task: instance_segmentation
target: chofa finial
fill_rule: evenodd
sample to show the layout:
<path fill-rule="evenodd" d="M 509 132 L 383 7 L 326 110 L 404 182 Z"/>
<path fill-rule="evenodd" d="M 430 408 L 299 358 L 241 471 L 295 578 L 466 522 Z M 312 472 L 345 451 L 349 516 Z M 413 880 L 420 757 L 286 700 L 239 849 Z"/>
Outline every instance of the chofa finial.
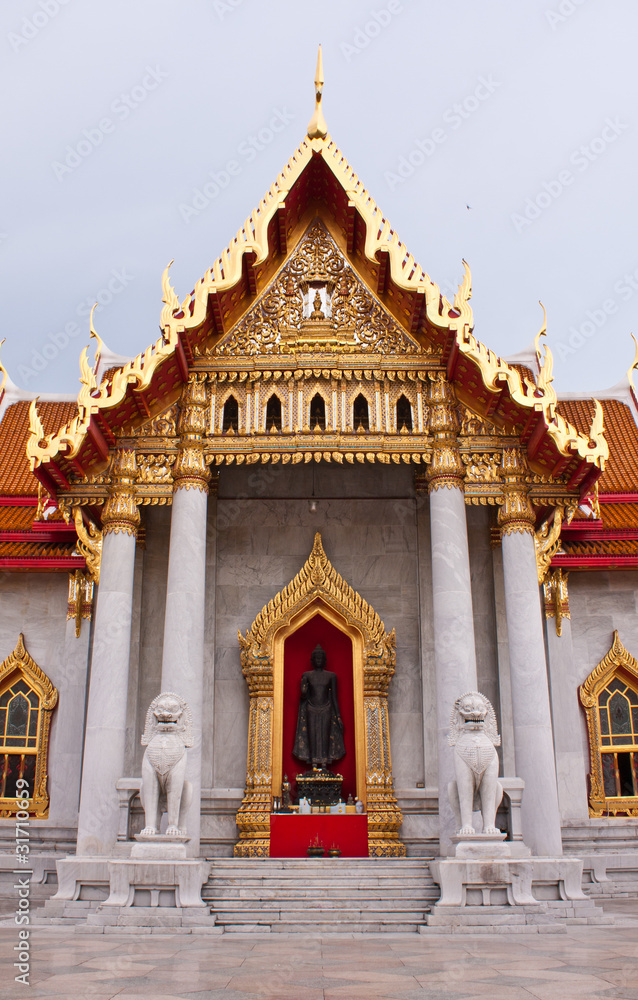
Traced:
<path fill-rule="evenodd" d="M 315 109 L 309 124 L 307 132 L 309 138 L 325 138 L 328 130 L 321 106 L 323 86 L 324 80 L 323 75 L 322 48 L 320 43 L 318 50 L 317 64 L 315 78 Z"/>

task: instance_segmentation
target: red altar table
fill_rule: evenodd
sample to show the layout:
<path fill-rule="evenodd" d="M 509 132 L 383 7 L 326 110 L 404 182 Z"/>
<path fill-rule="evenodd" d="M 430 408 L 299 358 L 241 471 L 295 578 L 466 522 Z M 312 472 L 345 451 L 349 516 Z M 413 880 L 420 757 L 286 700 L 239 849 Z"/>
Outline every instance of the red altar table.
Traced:
<path fill-rule="evenodd" d="M 366 815 L 352 814 L 270 814 L 270 858 L 284 858 L 307 857 L 307 847 L 319 837 L 319 842 L 328 850 L 334 845 L 340 849 L 342 857 L 355 858 L 368 857 L 368 823 Z"/>

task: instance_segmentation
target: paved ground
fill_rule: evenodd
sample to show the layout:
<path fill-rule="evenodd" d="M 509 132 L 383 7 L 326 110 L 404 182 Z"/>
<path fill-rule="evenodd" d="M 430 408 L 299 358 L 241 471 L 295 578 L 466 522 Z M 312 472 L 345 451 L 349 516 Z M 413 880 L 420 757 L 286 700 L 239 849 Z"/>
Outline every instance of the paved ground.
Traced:
<path fill-rule="evenodd" d="M 609 904 L 625 926 L 599 928 L 574 926 L 565 934 L 500 934 L 475 936 L 419 935 L 363 935 L 346 939 L 337 936 L 255 935 L 90 935 L 53 927 L 32 930 L 30 986 L 13 982 L 17 928 L 0 927 L 0 1000 L 47 997 L 62 1000 L 126 998 L 130 1000 L 331 1000 L 480 1000 L 593 1000 L 638 1000 L 638 901 Z"/>

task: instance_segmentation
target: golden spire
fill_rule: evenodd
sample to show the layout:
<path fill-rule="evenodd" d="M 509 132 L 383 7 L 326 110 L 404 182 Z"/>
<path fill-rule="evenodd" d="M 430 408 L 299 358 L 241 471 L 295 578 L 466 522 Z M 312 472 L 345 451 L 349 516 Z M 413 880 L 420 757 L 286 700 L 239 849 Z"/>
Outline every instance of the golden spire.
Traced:
<path fill-rule="evenodd" d="M 323 86 L 324 81 L 323 75 L 322 50 L 321 45 L 319 45 L 315 80 L 315 108 L 307 130 L 308 137 L 312 139 L 317 138 L 325 138 L 328 131 L 321 105 Z"/>

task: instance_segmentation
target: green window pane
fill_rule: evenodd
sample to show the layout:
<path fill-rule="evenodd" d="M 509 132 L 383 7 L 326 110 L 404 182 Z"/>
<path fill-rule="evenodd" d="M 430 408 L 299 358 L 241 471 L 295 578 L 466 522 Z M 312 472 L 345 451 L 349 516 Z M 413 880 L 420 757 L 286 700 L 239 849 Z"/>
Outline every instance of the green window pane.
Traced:
<path fill-rule="evenodd" d="M 610 717 L 611 730 L 613 734 L 620 734 L 631 733 L 632 729 L 631 725 L 630 708 L 626 697 L 619 693 L 615 693 L 609 702 L 608 708 Z"/>
<path fill-rule="evenodd" d="M 7 723 L 7 736 L 26 736 L 28 724 L 30 708 L 30 702 L 19 692 L 11 701 L 8 708 Z"/>
<path fill-rule="evenodd" d="M 601 734 L 608 735 L 610 731 L 609 728 L 609 718 L 607 708 L 602 708 L 599 713 L 600 717 L 600 722 Z"/>

